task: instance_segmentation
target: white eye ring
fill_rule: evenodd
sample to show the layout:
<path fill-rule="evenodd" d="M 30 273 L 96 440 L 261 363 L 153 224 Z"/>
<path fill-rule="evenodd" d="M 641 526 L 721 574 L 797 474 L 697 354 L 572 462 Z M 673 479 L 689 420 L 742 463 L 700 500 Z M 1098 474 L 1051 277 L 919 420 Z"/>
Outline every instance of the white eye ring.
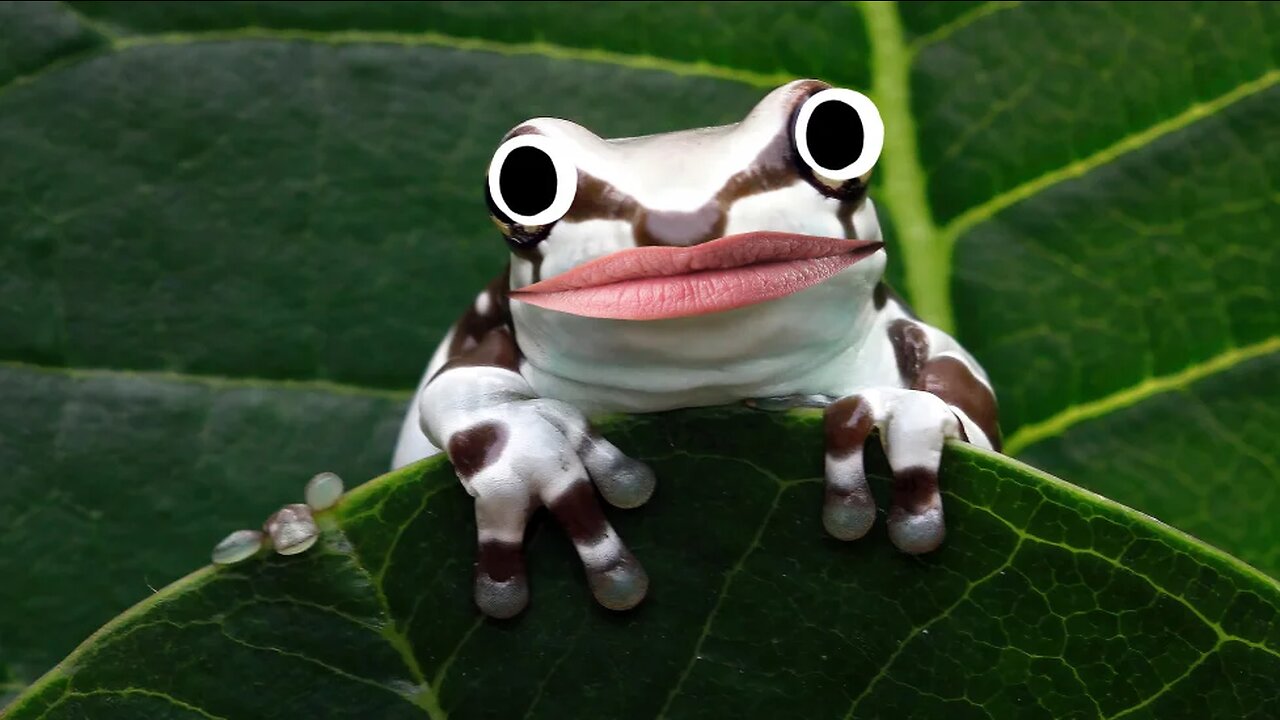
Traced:
<path fill-rule="evenodd" d="M 825 178 L 838 181 L 849 180 L 866 174 L 876 164 L 883 148 L 884 138 L 884 124 L 876 106 L 867 96 L 856 91 L 842 88 L 829 88 L 816 93 L 807 99 L 797 114 L 794 132 L 795 145 L 804 162 L 816 173 Z M 831 101 L 840 102 L 852 107 L 857 113 L 863 125 L 863 145 L 859 156 L 850 164 L 842 168 L 826 168 L 816 161 L 809 147 L 808 127 L 812 114 L 818 106 Z"/>
<path fill-rule="evenodd" d="M 577 170 L 569 158 L 569 153 L 564 143 L 554 138 L 538 134 L 524 134 L 512 138 L 503 143 L 492 158 L 488 172 L 487 182 L 490 196 L 499 210 L 517 224 L 529 227 L 543 226 L 561 219 L 568 211 L 576 195 L 577 183 Z M 555 174 L 555 194 L 550 204 L 544 209 L 530 216 L 513 211 L 501 193 L 501 173 L 504 164 L 512 152 L 523 147 L 532 147 L 542 152 L 551 160 Z"/>

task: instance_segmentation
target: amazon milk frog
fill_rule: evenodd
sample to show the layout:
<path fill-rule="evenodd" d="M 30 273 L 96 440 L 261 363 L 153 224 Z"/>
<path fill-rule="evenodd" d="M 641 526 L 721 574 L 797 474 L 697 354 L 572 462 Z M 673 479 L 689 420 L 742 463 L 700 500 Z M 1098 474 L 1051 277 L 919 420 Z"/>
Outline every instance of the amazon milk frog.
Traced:
<path fill-rule="evenodd" d="M 479 541 L 473 592 L 480 610 L 494 617 L 513 617 L 529 602 L 522 546 L 526 521 L 538 507 L 547 507 L 579 551 L 594 597 L 607 608 L 626 609 L 641 601 L 649 585 L 644 571 L 607 520 L 596 497 L 625 509 L 644 504 L 655 487 L 654 473 L 593 431 L 587 417 L 604 412 L 638 413 L 766 398 L 796 398 L 824 404 L 826 433 L 824 527 L 842 541 L 863 537 L 877 515 L 863 469 L 863 445 L 877 427 L 896 481 L 887 527 L 892 542 L 905 553 L 927 553 L 943 542 L 944 522 L 937 473 L 945 439 L 955 438 L 999 450 L 996 402 L 984 371 L 954 339 L 919 320 L 882 282 L 887 253 L 867 183 L 883 147 L 884 129 L 877 108 L 864 94 L 805 79 L 772 91 L 736 125 L 608 141 L 567 120 L 539 118 L 519 124 L 504 137 L 489 165 L 486 190 L 490 214 L 511 250 L 510 265 L 479 294 L 436 349 L 403 424 L 392 464 L 401 466 L 444 449 L 474 502 Z"/>

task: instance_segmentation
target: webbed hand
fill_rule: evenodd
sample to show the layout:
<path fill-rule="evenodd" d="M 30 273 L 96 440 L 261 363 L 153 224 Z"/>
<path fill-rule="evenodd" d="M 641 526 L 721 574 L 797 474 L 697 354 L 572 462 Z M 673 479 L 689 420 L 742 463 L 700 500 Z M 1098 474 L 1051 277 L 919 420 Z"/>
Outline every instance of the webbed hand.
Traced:
<path fill-rule="evenodd" d="M 939 396 L 915 389 L 877 388 L 839 399 L 825 409 L 825 466 L 826 488 L 823 515 L 824 526 L 831 535 L 844 541 L 862 538 L 874 524 L 877 507 L 869 489 L 864 468 L 864 446 L 872 430 L 878 428 L 893 474 L 893 498 L 887 522 L 890 540 L 902 551 L 914 554 L 929 552 L 941 545 L 946 532 L 938 483 L 938 470 L 946 438 L 968 439 L 954 410 Z"/>
<path fill-rule="evenodd" d="M 475 499 L 478 544 L 474 590 L 476 603 L 485 614 L 500 618 L 513 617 L 526 607 L 529 595 L 523 550 L 524 532 L 528 518 L 540 505 L 548 508 L 570 537 L 582 561 L 593 595 L 603 606 L 616 610 L 630 609 L 640 602 L 647 592 L 648 576 L 605 518 L 592 487 L 592 482 L 608 503 L 621 508 L 634 508 L 646 502 L 654 490 L 655 478 L 647 466 L 626 456 L 612 444 L 595 433 L 577 409 L 563 402 L 543 399 L 526 399 L 487 406 L 449 423 L 457 428 L 448 434 L 444 446 L 464 486 Z"/>

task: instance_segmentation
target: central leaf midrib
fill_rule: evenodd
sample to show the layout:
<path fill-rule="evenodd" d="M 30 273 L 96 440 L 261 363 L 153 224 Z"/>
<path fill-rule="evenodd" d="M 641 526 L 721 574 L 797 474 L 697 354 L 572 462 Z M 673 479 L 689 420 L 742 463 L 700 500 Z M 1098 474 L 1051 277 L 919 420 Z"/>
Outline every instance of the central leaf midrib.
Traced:
<path fill-rule="evenodd" d="M 954 326 L 950 289 L 950 248 L 942 242 L 927 198 L 927 179 L 919 154 L 915 121 L 911 108 L 911 90 L 909 76 L 913 55 L 907 46 L 896 4 L 864 1 L 861 5 L 868 31 L 872 80 L 871 94 L 875 99 L 885 124 L 884 150 L 880 162 L 884 172 L 884 198 L 896 232 L 895 245 L 901 247 L 907 294 L 916 312 L 924 319 L 943 331 L 950 332 Z"/>

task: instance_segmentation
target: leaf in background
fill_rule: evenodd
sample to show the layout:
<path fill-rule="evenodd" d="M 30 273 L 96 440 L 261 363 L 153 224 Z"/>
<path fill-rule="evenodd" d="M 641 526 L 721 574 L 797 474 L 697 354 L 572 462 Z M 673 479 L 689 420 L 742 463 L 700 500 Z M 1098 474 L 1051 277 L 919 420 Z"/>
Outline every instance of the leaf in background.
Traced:
<path fill-rule="evenodd" d="M 552 524 L 532 530 L 532 609 L 513 622 L 481 620 L 473 610 L 468 582 L 474 529 L 467 497 L 446 462 L 429 461 L 362 486 L 322 522 L 330 527 L 318 549 L 300 557 L 256 559 L 232 568 L 200 571 L 120 617 L 10 709 L 10 719 L 96 717 L 706 717 L 991 717 L 1262 718 L 1279 713 L 1280 584 L 1139 514 L 1005 459 L 958 445 L 947 453 L 949 541 L 939 553 L 916 559 L 894 551 L 879 523 L 869 538 L 846 544 L 826 538 L 820 526 L 822 437 L 819 416 L 712 410 L 613 421 L 604 430 L 625 449 L 651 462 L 664 482 L 649 507 L 616 515 L 620 530 L 651 573 L 651 597 L 636 611 L 617 615 L 593 605 L 570 544 Z M 877 495 L 888 496 L 883 474 L 876 476 Z"/>
<path fill-rule="evenodd" d="M 1280 213 L 1274 190 L 1280 161 L 1280 67 L 1280 7 L 1273 3 L 1207 4 L 1033 4 L 1012 7 L 984 5 L 917 40 L 912 49 L 912 103 L 929 208 L 918 195 L 891 192 L 895 214 L 931 218 L 924 255 L 952 257 L 954 323 L 958 336 L 983 362 L 998 388 L 1007 451 L 1108 496 L 1127 502 L 1279 575 L 1280 457 L 1271 405 L 1280 401 L 1280 379 L 1250 361 L 1274 368 L 1280 345 L 1280 253 L 1275 252 Z M 921 307 L 932 305 L 918 290 L 946 288 L 926 280 L 909 288 Z M 912 27 L 920 10 L 907 3 L 902 20 Z"/>
<path fill-rule="evenodd" d="M 598 4 L 590 14 L 566 3 L 134 3 L 0 4 L 0 398 L 0 577 L 0 682 L 24 685 L 115 612 L 193 566 L 226 530 L 265 514 L 318 469 L 335 469 L 352 481 L 379 473 L 390 451 L 403 400 L 445 327 L 503 261 L 477 188 L 494 141 L 511 125 L 538 113 L 568 116 L 607 136 L 646 133 L 737 120 L 769 87 L 796 75 L 871 89 L 885 116 L 889 135 L 874 193 L 891 234 L 891 276 L 929 320 L 954 329 L 996 379 L 1011 447 L 1042 466 L 1198 534 L 1275 574 L 1280 456 L 1272 440 L 1277 325 L 1274 170 L 1280 163 L 1275 126 L 1280 15 L 1275 4 L 1181 5 L 958 3 Z M 40 631 L 29 618 L 57 618 Z"/>

